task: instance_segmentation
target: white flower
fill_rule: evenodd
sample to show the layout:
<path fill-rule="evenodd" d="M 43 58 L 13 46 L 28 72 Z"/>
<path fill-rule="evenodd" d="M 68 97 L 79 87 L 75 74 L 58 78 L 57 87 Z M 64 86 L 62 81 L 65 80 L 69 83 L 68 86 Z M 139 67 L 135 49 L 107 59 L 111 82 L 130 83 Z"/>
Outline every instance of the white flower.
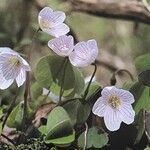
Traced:
<path fill-rule="evenodd" d="M 132 94 L 128 91 L 121 89 L 116 88 L 115 86 L 110 86 L 112 87 L 106 87 L 102 90 L 101 94 L 102 96 L 98 99 L 94 105 L 92 110 L 94 114 L 99 116 L 100 117 L 104 117 L 104 122 L 106 126 L 110 131 L 114 131 L 119 129 L 122 121 L 127 124 L 131 124 L 134 120 L 135 113 L 133 109 L 131 104 L 134 102 L 134 98 Z"/>
<path fill-rule="evenodd" d="M 93 61 L 95 61 L 98 54 L 98 49 L 97 44 L 95 40 L 90 40 L 86 42 L 80 42 L 75 45 L 74 50 L 69 56 L 69 61 L 70 59 L 71 64 L 77 67 L 85 67 L 93 63 L 95 62 Z"/>
<path fill-rule="evenodd" d="M 74 45 L 74 40 L 72 36 L 71 35 L 67 36 L 68 35 L 64 35 L 62 36 L 61 36 L 57 38 L 53 39 L 48 42 L 48 45 L 57 55 L 62 56 L 69 56 L 72 51 L 73 51 Z"/>
<path fill-rule="evenodd" d="M 26 71 L 30 71 L 30 67 L 28 63 L 16 52 L 12 50 L 11 49 L 6 47 L 2 47 L 1 49 L 0 47 L 0 89 L 6 89 L 16 80 L 18 87 L 20 87 L 25 82 L 26 78 Z"/>
<path fill-rule="evenodd" d="M 66 24 L 63 23 L 66 17 L 65 13 L 61 11 L 54 11 L 50 8 L 48 7 L 43 8 L 39 13 L 38 18 L 40 28 L 45 32 L 53 36 L 58 37 L 62 35 L 64 35 L 68 33 L 70 29 L 69 28 Z"/>

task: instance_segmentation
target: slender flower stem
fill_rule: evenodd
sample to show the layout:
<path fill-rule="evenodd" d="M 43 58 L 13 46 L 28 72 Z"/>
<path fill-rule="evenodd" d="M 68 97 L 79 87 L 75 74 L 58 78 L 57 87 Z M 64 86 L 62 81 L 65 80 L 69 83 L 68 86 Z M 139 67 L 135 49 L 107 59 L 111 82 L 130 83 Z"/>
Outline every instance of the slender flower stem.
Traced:
<path fill-rule="evenodd" d="M 116 71 L 115 71 L 112 76 L 110 80 L 110 84 L 113 85 L 115 85 L 117 81 L 116 80 L 116 75 L 120 74 L 118 73 L 126 72 L 128 74 L 132 81 L 134 81 L 134 79 L 133 75 L 130 73 L 131 72 L 125 69 L 120 69 Z"/>
<path fill-rule="evenodd" d="M 85 100 L 89 91 L 90 86 L 95 75 L 97 70 L 97 67 L 95 63 L 91 65 L 94 65 L 95 69 L 94 67 L 94 71 L 89 82 L 84 94 L 83 99 Z"/>
<path fill-rule="evenodd" d="M 2 129 L 3 129 L 6 123 L 8 118 L 12 111 L 15 105 L 18 95 L 18 92 L 19 90 L 17 86 L 17 90 L 15 91 L 17 91 L 14 97 L 14 99 L 11 103 L 6 114 L 6 116 L 4 116 L 4 119 L 2 125 Z"/>
<path fill-rule="evenodd" d="M 60 66 L 55 76 L 57 78 L 59 74 L 61 71 L 61 70 L 63 67 L 67 58 L 65 58 L 64 61 Z M 44 96 L 43 101 L 45 101 L 48 97 L 48 96 L 50 93 L 51 84 L 49 87 L 49 92 Z"/>
<path fill-rule="evenodd" d="M 25 88 L 24 99 L 24 105 L 23 110 L 24 108 L 23 112 L 22 127 L 24 129 L 26 122 L 27 117 L 28 113 L 27 115 L 28 111 L 27 109 L 28 105 L 28 96 L 30 100 L 31 98 L 30 83 L 30 74 L 28 71 L 27 76 Z M 27 58 L 29 63 L 30 63 L 32 48 L 33 50 L 33 43 L 27 54 Z M 34 38 L 35 39 L 37 34 L 40 30 L 40 27 L 34 34 L 32 38 L 32 43 L 34 42 Z"/>
<path fill-rule="evenodd" d="M 88 126 L 86 122 L 85 123 L 85 127 L 86 127 L 84 135 L 84 145 L 83 150 L 86 150 L 87 144 L 87 138 L 88 130 Z"/>
<path fill-rule="evenodd" d="M 63 71 L 61 85 L 59 97 L 59 99 L 58 106 L 61 102 L 61 101 L 64 91 L 63 87 L 64 85 L 65 75 L 68 61 L 68 59 L 65 59 L 64 66 L 63 67 Z"/>
<path fill-rule="evenodd" d="M 76 100 L 80 100 L 82 98 L 72 98 L 74 99 L 70 99 L 60 102 L 59 105 L 62 106 L 68 103 L 69 102 Z"/>

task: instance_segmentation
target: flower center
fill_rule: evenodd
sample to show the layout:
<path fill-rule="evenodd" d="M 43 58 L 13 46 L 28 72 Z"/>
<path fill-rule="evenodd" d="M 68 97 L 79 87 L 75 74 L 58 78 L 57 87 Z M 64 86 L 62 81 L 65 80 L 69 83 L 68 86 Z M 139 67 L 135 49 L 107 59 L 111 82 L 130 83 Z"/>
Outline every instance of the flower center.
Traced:
<path fill-rule="evenodd" d="M 16 56 L 13 56 L 10 58 L 9 59 L 10 64 L 18 68 L 18 66 L 19 68 L 21 64 L 19 60 Z"/>
<path fill-rule="evenodd" d="M 60 49 L 64 51 L 67 50 L 68 50 L 67 44 L 66 46 L 65 44 L 60 47 Z"/>
<path fill-rule="evenodd" d="M 46 20 L 41 20 L 41 23 L 40 24 L 42 28 L 50 28 L 50 25 L 48 21 Z"/>
<path fill-rule="evenodd" d="M 109 97 L 108 102 L 110 106 L 114 108 L 118 108 L 121 104 L 120 98 L 117 96 L 113 95 Z"/>

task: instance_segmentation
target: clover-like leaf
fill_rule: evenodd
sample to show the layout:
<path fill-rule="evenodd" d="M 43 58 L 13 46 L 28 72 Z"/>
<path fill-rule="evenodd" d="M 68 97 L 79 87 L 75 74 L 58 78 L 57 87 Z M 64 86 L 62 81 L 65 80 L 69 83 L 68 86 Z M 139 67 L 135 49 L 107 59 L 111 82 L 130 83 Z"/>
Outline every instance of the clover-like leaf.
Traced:
<path fill-rule="evenodd" d="M 37 82 L 42 86 L 40 87 L 45 87 L 46 89 L 50 89 L 50 91 L 56 95 L 59 95 L 60 93 L 61 85 L 64 92 L 63 96 L 65 96 L 69 94 L 73 91 L 75 84 L 75 77 L 72 65 L 70 63 L 67 59 L 67 58 L 60 57 L 58 56 L 53 56 L 49 55 L 40 59 L 40 60 L 37 65 L 35 73 L 35 75 Z"/>
<path fill-rule="evenodd" d="M 150 96 L 150 87 L 146 86 L 145 86 L 142 84 L 138 82 L 136 83 L 132 86 L 130 90 L 133 95 L 134 95 L 135 101 L 134 105 L 134 109 L 137 115 L 138 112 L 139 114 L 139 111 L 143 109 L 146 110 L 150 110 L 150 102 L 149 104 Z"/>
<path fill-rule="evenodd" d="M 147 70 L 150 70 L 150 53 L 146 54 L 140 56 L 135 59 L 135 63 L 136 69 L 140 72 Z"/>
<path fill-rule="evenodd" d="M 79 124 L 81 124 L 85 122 L 88 118 L 90 114 L 91 110 L 91 106 L 87 103 L 82 104 L 80 101 L 81 100 L 73 100 L 75 101 L 71 101 L 67 103 L 63 106 L 65 110 L 66 110 L 70 117 L 72 122 L 72 125 Z"/>
<path fill-rule="evenodd" d="M 68 144 L 74 141 L 75 137 L 75 132 L 73 130 L 69 116 L 65 110 L 65 109 L 59 106 L 53 109 L 48 116 L 47 124 L 45 126 L 41 126 L 39 129 L 40 132 L 45 135 L 44 141 L 48 144 L 52 143 L 57 145 L 61 145 Z"/>
<path fill-rule="evenodd" d="M 93 148 L 91 147 L 96 148 L 101 148 L 107 144 L 108 142 L 108 135 L 105 133 L 99 133 L 101 134 L 97 133 L 100 131 L 95 127 L 93 127 L 89 129 L 87 135 L 87 143 L 86 148 Z M 78 140 L 78 144 L 80 148 L 83 148 L 85 143 L 85 140 L 84 131 L 80 136 Z"/>

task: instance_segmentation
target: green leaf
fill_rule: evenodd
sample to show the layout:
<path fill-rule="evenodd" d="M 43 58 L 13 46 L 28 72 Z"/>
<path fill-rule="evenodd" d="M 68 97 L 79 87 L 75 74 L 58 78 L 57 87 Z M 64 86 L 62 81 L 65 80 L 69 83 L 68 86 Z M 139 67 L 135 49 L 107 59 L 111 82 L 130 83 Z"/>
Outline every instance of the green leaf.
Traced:
<path fill-rule="evenodd" d="M 134 109 L 136 113 L 137 114 L 140 110 L 144 109 L 145 110 L 150 110 L 150 101 L 149 103 L 150 97 L 150 87 L 145 86 L 142 93 L 141 94 L 138 100 L 137 98 L 136 101 Z"/>
<path fill-rule="evenodd" d="M 45 89 L 50 89 L 50 91 L 56 95 L 59 95 L 60 93 L 60 89 L 63 81 L 63 84 L 62 88 L 64 91 L 63 97 L 69 94 L 73 91 L 75 84 L 75 77 L 74 73 L 73 68 L 69 61 L 65 58 L 57 56 L 53 56 L 49 55 L 44 57 L 38 62 L 35 73 L 35 76 L 37 81 L 41 86 L 47 88 Z M 63 80 L 63 74 L 65 74 L 64 77 L 64 81 L 61 80 Z"/>
<path fill-rule="evenodd" d="M 41 96 L 43 92 L 43 88 L 36 82 L 31 86 L 31 93 L 32 91 L 31 95 L 32 93 L 32 98 L 36 100 L 39 96 Z"/>
<path fill-rule="evenodd" d="M 59 135 L 60 138 L 61 134 L 69 134 L 73 132 L 72 128 L 71 121 L 67 113 L 63 107 L 57 107 L 55 108 L 54 108 L 48 116 L 47 124 L 46 126 L 48 133 L 46 139 L 51 139 Z"/>
<path fill-rule="evenodd" d="M 145 130 L 145 125 L 144 121 L 145 117 L 145 114 L 142 109 L 139 114 L 135 117 L 138 117 L 136 118 L 136 122 L 137 134 L 136 139 L 134 144 L 135 144 L 139 143 L 142 137 Z"/>
<path fill-rule="evenodd" d="M 143 150 L 150 150 L 150 147 L 148 147 Z"/>
<path fill-rule="evenodd" d="M 133 105 L 135 106 L 135 105 L 138 101 L 138 100 L 142 94 L 142 93 L 144 90 L 144 85 L 138 82 L 134 82 L 136 83 L 132 85 L 134 86 L 131 86 L 130 90 L 129 90 L 134 96 L 135 101 Z"/>
<path fill-rule="evenodd" d="M 74 67 L 73 69 L 75 76 L 75 88 L 74 89 L 75 93 L 80 94 L 81 94 L 84 88 L 85 84 L 83 75 L 80 70 Z"/>
<path fill-rule="evenodd" d="M 19 103 L 13 110 L 9 116 L 7 120 L 7 123 L 6 124 L 10 127 L 15 128 L 19 128 L 21 124 L 23 117 L 23 104 L 21 103 Z"/>
<path fill-rule="evenodd" d="M 0 133 L 1 135 L 3 128 L 2 130 L 2 126 L 3 122 L 0 122 Z"/>
<path fill-rule="evenodd" d="M 43 135 L 47 135 L 47 130 L 46 125 L 43 125 L 38 128 L 38 129 L 42 134 Z"/>
<path fill-rule="evenodd" d="M 90 96 L 94 95 L 92 94 L 94 93 L 101 87 L 98 82 L 95 81 L 91 83 L 88 94 L 87 95 L 87 100 Z M 82 94 L 83 96 L 84 94 L 84 93 L 89 83 L 86 83 L 85 88 L 84 86 L 84 90 Z"/>
<path fill-rule="evenodd" d="M 8 126 L 13 128 L 17 128 L 19 130 L 21 126 L 20 125 L 22 124 L 23 114 L 23 109 L 24 105 L 23 107 L 24 103 L 22 102 L 20 102 L 17 106 L 16 105 L 10 114 L 8 118 L 6 123 L 7 125 Z M 27 110 L 28 114 L 27 115 L 28 118 L 32 117 L 34 113 L 28 105 Z"/>
<path fill-rule="evenodd" d="M 2 118 L 3 114 L 3 110 L 4 109 L 0 108 L 0 120 Z"/>
<path fill-rule="evenodd" d="M 3 113 L 3 111 L 1 107 L 0 109 L 0 119 L 2 119 Z M 2 126 L 3 122 L 1 120 L 0 123 L 0 135 L 2 131 Z"/>
<path fill-rule="evenodd" d="M 73 100 L 75 101 L 71 101 L 67 103 L 63 106 L 65 110 L 66 110 L 69 115 L 71 119 L 72 125 L 79 124 L 81 124 L 85 122 L 88 118 L 90 114 L 91 110 L 91 108 L 89 104 L 87 103 L 83 104 L 78 100 Z"/>
<path fill-rule="evenodd" d="M 108 142 L 108 137 L 106 133 L 103 133 L 99 134 L 98 132 L 99 130 L 95 127 L 93 127 L 89 129 L 87 135 L 87 143 L 86 148 L 93 148 L 91 147 L 97 148 L 101 148 L 107 144 Z M 85 135 L 84 131 L 80 136 L 78 140 L 78 143 L 79 147 L 83 148 L 84 146 L 85 137 L 84 133 Z"/>
<path fill-rule="evenodd" d="M 150 70 L 150 53 L 146 54 L 140 56 L 135 59 L 135 63 L 136 69 L 140 72 L 147 70 Z"/>
<path fill-rule="evenodd" d="M 41 126 L 39 129 L 39 130 L 42 134 L 46 135 L 44 139 L 47 144 L 53 143 L 54 144 L 62 145 L 71 143 L 75 138 L 75 133 L 73 131 L 72 124 L 71 126 L 71 121 L 67 113 L 63 107 L 58 106 L 53 109 L 48 116 L 48 118 L 46 126 Z"/>
<path fill-rule="evenodd" d="M 138 75 L 139 83 L 140 81 L 143 85 L 148 86 L 150 87 L 150 70 L 147 70 L 142 72 Z"/>
<path fill-rule="evenodd" d="M 125 82 L 122 87 L 124 90 L 131 90 L 129 89 L 133 87 L 132 86 L 136 83 L 138 82 L 136 81 L 127 81 L 129 82 Z"/>
<path fill-rule="evenodd" d="M 45 143 L 50 144 L 48 143 L 52 143 L 56 145 L 64 145 L 72 143 L 75 139 L 75 132 L 73 132 L 73 133 L 67 136 L 65 136 L 63 137 L 50 140 L 45 140 Z"/>

